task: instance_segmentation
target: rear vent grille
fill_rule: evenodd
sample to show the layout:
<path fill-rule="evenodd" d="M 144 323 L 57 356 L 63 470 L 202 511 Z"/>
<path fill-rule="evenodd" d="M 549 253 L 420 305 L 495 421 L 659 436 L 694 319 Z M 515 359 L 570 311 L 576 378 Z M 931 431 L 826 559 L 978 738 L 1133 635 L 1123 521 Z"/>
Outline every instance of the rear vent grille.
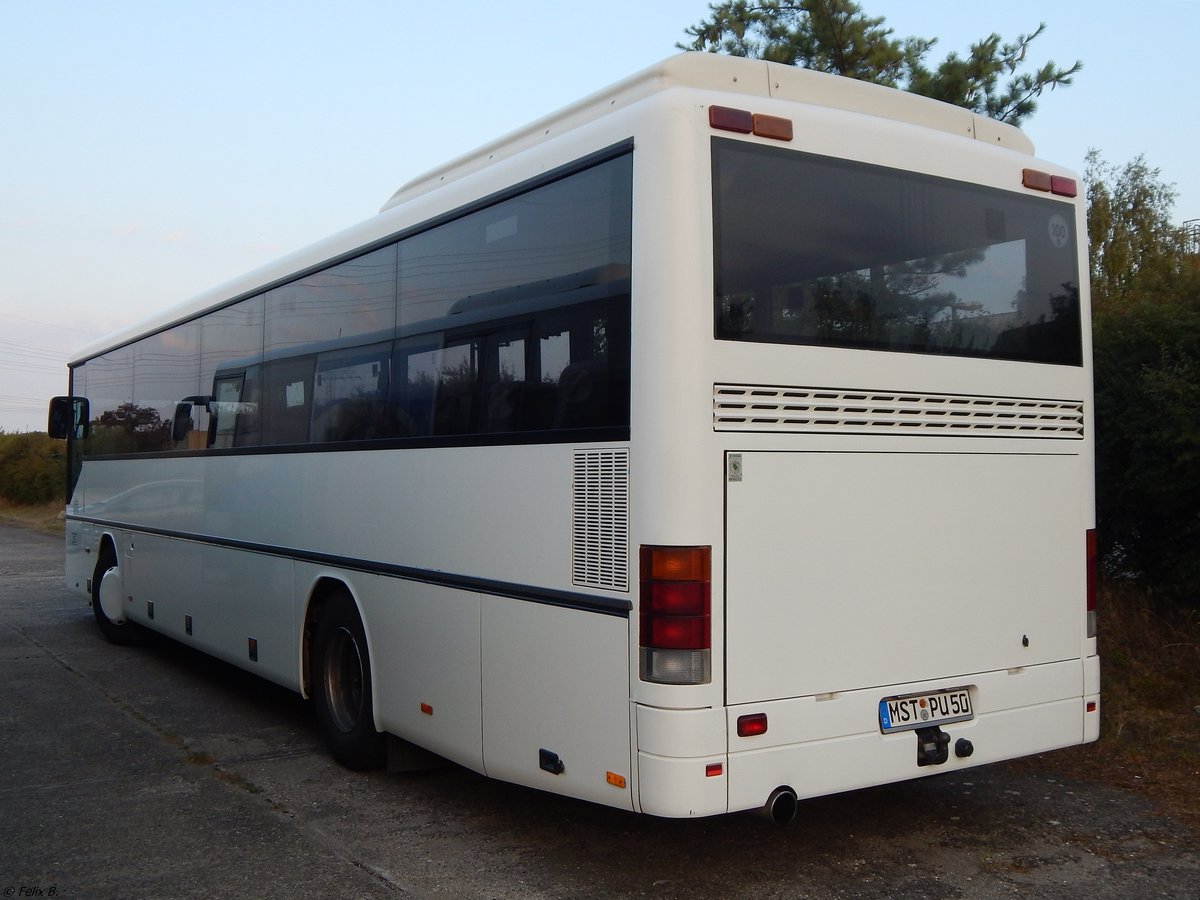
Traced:
<path fill-rule="evenodd" d="M 718 431 L 804 433 L 944 434 L 1082 439 L 1084 430 L 1083 402 L 1040 399 L 815 388 L 715 384 L 713 397 L 714 429 Z"/>
<path fill-rule="evenodd" d="M 627 450 L 578 451 L 574 455 L 573 488 L 572 581 L 575 585 L 628 590 L 629 553 L 628 540 L 628 493 L 629 479 Z"/>

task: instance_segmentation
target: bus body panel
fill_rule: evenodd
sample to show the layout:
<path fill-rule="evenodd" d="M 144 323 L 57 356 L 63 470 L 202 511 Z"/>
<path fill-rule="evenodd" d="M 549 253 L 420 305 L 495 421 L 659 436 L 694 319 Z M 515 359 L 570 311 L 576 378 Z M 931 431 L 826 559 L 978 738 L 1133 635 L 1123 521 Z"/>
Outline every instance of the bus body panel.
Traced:
<path fill-rule="evenodd" d="M 372 684 L 380 686 L 373 692 L 376 726 L 475 771 L 483 772 L 483 732 L 480 693 L 480 622 L 482 597 L 477 593 L 378 575 L 305 565 L 300 567 L 304 581 L 314 583 L 321 577 L 349 582 L 359 604 L 371 652 Z"/>
<path fill-rule="evenodd" d="M 505 597 L 484 597 L 483 604 L 482 700 L 485 773 L 491 777 L 627 809 L 633 808 L 633 774 L 631 770 L 628 695 L 628 622 L 623 618 L 529 603 Z"/>
<path fill-rule="evenodd" d="M 1076 502 L 1079 460 L 1074 456 L 928 452 L 920 453 L 741 452 L 739 479 L 727 481 L 727 694 L 731 705 L 941 678 L 949 689 L 971 673 L 1079 658 L 1083 619 L 1085 528 Z"/>

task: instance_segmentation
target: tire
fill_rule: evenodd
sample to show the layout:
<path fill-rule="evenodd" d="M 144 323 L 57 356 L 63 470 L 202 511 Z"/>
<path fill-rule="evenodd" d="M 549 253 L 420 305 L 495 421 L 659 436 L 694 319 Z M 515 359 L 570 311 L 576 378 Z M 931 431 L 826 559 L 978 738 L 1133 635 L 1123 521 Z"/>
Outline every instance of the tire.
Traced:
<path fill-rule="evenodd" d="M 101 600 L 102 583 L 106 577 L 120 579 L 117 556 L 111 544 L 103 543 L 93 576 L 91 597 L 93 613 L 99 629 L 108 641 L 116 645 L 125 646 L 135 646 L 144 642 L 145 632 L 136 624 L 127 620 L 115 621 L 109 618 L 104 612 Z"/>
<path fill-rule="evenodd" d="M 373 699 L 368 648 L 362 623 L 352 598 L 343 590 L 331 596 L 319 612 L 315 627 L 310 658 L 310 681 L 318 724 L 333 757 L 342 765 L 353 770 L 366 770 L 382 767 L 386 757 L 385 736 L 376 730 L 373 715 Z"/>

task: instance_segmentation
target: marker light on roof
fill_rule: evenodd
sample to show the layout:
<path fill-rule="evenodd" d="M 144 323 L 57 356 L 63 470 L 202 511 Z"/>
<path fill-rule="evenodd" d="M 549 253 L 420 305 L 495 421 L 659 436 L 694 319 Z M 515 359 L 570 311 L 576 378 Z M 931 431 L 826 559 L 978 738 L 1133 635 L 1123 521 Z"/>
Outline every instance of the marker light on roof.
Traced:
<path fill-rule="evenodd" d="M 742 134 L 753 134 L 757 136 L 778 140 L 789 141 L 793 139 L 793 124 L 790 119 L 762 114 L 739 109 L 720 106 L 710 106 L 708 110 L 710 126 L 715 129 L 730 131 Z"/>
<path fill-rule="evenodd" d="M 749 134 L 753 131 L 753 115 L 748 111 L 720 106 L 710 106 L 708 111 L 710 126 L 717 129 Z"/>
<path fill-rule="evenodd" d="M 1051 192 L 1058 195 L 1069 197 L 1075 197 L 1078 193 L 1077 183 L 1075 179 L 1059 176 L 1052 176 L 1051 181 Z"/>
<path fill-rule="evenodd" d="M 757 136 L 787 141 L 791 141 L 793 137 L 793 124 L 790 119 L 755 113 L 753 117 L 753 133 Z"/>
<path fill-rule="evenodd" d="M 1023 186 L 1031 189 L 1048 192 L 1051 190 L 1052 181 L 1051 177 L 1048 173 L 1037 170 L 1025 168 L 1022 173 L 1022 182 Z"/>
<path fill-rule="evenodd" d="M 1068 197 L 1075 197 L 1079 194 L 1076 179 L 1062 176 L 1053 176 L 1048 173 L 1033 169 L 1023 169 L 1022 176 L 1022 183 L 1024 187 Z"/>

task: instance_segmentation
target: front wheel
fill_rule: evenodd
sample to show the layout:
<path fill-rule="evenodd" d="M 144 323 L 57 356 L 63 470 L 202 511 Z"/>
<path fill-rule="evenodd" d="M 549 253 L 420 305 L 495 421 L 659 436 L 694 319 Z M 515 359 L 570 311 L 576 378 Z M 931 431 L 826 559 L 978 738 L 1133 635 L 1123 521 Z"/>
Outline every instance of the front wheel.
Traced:
<path fill-rule="evenodd" d="M 108 641 L 116 645 L 133 646 L 143 642 L 145 635 L 139 626 L 126 619 L 123 612 L 124 596 L 122 577 L 115 551 L 107 542 L 101 550 L 92 581 L 92 606 L 97 625 Z"/>
<path fill-rule="evenodd" d="M 315 627 L 310 663 L 310 681 L 319 726 L 334 758 L 344 766 L 357 770 L 376 768 L 383 764 L 386 751 L 384 735 L 376 731 L 373 716 L 372 692 L 369 655 L 363 626 L 354 603 L 347 593 L 339 592 L 329 599 L 320 612 Z"/>

